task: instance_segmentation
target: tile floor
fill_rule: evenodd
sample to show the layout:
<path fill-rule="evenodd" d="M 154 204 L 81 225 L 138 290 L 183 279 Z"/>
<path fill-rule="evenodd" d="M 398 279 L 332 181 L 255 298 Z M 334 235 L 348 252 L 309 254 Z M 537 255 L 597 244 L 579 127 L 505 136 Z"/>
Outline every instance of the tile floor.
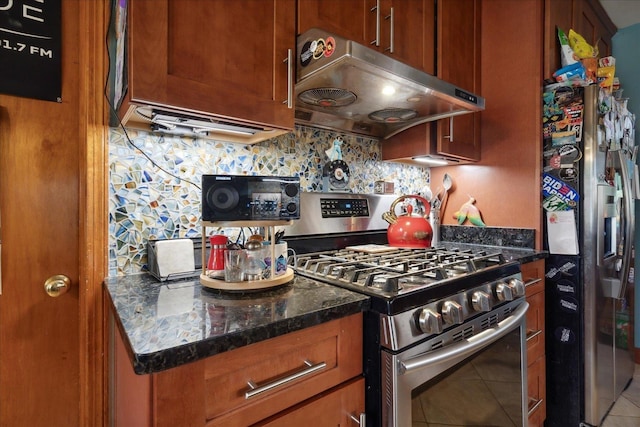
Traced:
<path fill-rule="evenodd" d="M 636 427 L 640 426 L 640 365 L 636 364 L 633 379 L 627 389 L 622 394 L 620 398 L 616 402 L 603 422 L 602 427 Z"/>

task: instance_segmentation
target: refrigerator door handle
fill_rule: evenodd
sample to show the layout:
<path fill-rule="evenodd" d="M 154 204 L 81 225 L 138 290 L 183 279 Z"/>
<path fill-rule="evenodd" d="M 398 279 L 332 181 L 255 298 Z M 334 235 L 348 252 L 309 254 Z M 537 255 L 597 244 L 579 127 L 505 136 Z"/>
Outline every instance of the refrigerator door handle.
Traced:
<path fill-rule="evenodd" d="M 624 239 L 622 261 L 623 261 L 620 279 L 621 282 L 620 291 L 617 297 L 619 299 L 625 297 L 627 283 L 629 278 L 630 268 L 632 260 L 635 222 L 633 211 L 633 199 L 631 189 L 631 185 L 628 167 L 622 151 L 620 150 L 616 152 L 620 166 L 620 172 L 622 176 L 622 184 L 623 190 L 622 201 L 623 209 Z"/>

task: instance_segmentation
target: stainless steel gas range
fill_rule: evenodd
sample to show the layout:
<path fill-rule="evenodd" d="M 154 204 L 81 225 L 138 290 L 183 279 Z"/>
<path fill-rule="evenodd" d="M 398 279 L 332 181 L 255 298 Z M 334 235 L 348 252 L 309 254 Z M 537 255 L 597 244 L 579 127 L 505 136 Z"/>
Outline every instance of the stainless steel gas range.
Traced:
<path fill-rule="evenodd" d="M 364 370 L 366 386 L 366 426 L 407 427 L 421 423 L 456 426 L 481 425 L 520 427 L 527 425 L 525 316 L 528 305 L 518 263 L 506 260 L 500 251 L 462 244 L 443 243 L 434 248 L 420 249 L 393 248 L 386 245 L 386 223 L 381 218 L 396 196 L 337 193 L 301 193 L 301 219 L 288 230 L 287 243 L 296 251 L 295 270 L 297 274 L 366 294 L 371 297 L 371 309 L 364 314 Z"/>

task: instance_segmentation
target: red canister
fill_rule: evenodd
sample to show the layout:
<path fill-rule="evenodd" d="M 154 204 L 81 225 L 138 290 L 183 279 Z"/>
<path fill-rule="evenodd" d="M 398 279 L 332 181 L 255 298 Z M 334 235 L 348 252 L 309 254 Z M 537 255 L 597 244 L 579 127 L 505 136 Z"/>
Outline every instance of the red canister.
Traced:
<path fill-rule="evenodd" d="M 207 267 L 209 271 L 210 275 L 215 276 L 219 275 L 222 276 L 224 275 L 224 254 L 227 249 L 228 238 L 223 235 L 214 235 L 209 237 L 211 247 L 208 262 Z"/>

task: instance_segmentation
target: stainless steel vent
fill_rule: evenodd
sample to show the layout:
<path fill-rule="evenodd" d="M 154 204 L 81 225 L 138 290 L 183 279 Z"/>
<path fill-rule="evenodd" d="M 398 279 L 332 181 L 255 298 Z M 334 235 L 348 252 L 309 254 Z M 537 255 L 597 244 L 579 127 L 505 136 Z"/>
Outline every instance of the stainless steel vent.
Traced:
<path fill-rule="evenodd" d="M 307 104 L 322 107 L 340 107 L 349 105 L 354 103 L 357 98 L 355 94 L 346 90 L 338 88 L 318 88 L 305 91 L 299 95 L 298 99 Z"/>
<path fill-rule="evenodd" d="M 369 114 L 369 118 L 378 122 L 392 123 L 405 122 L 413 119 L 418 115 L 417 111 L 408 109 L 396 109 L 391 108 L 387 109 L 381 110 Z"/>
<path fill-rule="evenodd" d="M 448 117 L 482 111 L 486 102 L 483 98 L 365 46 L 319 29 L 312 29 L 297 37 L 297 81 L 295 87 L 296 97 L 296 123 L 338 131 L 365 135 L 370 137 L 386 139 L 412 126 Z M 411 117 L 405 115 L 384 117 L 373 113 L 386 110 L 406 110 L 415 112 L 415 116 Z M 343 92 L 352 93 L 351 103 L 340 104 L 334 94 Z M 313 101 L 309 94 L 315 91 L 330 95 L 318 95 L 319 101 Z"/>

